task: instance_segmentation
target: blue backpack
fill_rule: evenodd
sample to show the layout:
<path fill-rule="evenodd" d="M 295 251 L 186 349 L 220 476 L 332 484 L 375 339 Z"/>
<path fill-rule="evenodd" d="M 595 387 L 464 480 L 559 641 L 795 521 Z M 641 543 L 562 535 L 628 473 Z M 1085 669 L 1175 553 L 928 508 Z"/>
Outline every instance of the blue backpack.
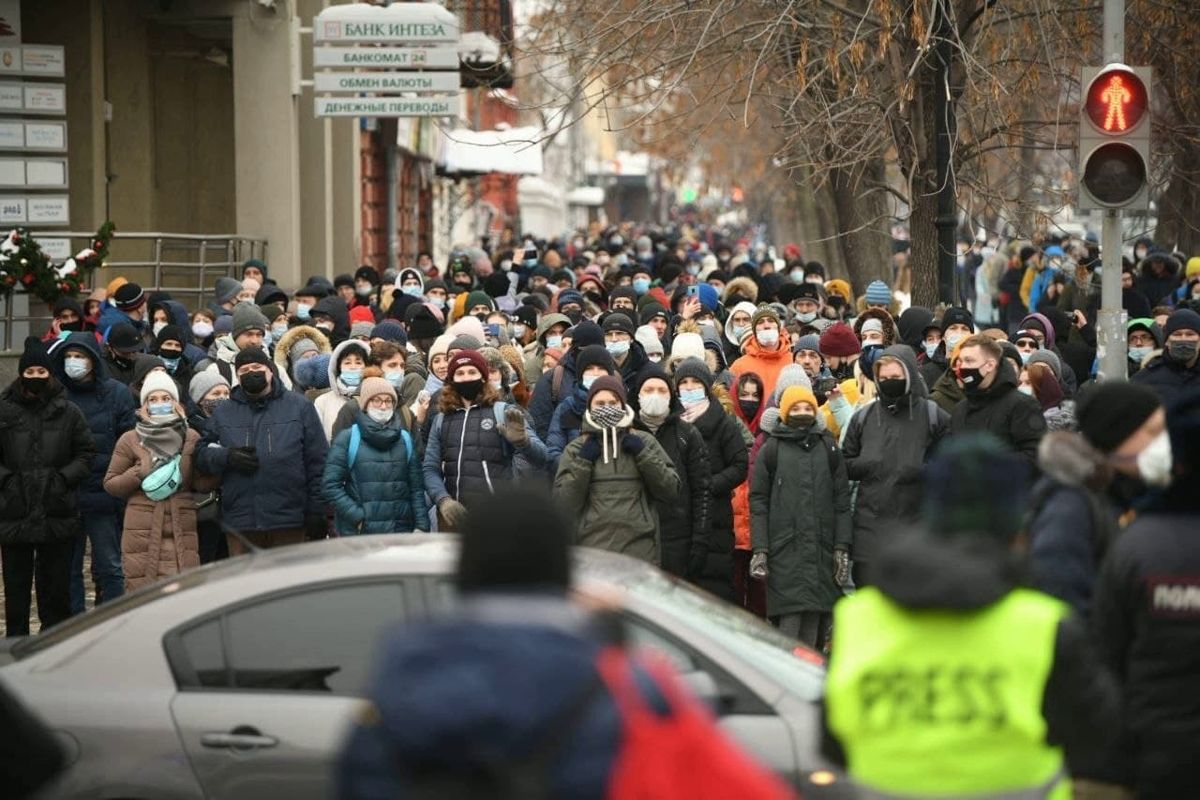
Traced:
<path fill-rule="evenodd" d="M 351 433 L 348 451 L 348 462 L 347 469 L 351 471 L 356 460 L 362 437 L 360 426 L 356 423 L 351 428 Z M 406 448 L 407 460 L 410 465 L 414 457 L 413 441 L 411 435 L 408 430 L 401 428 L 401 436 Z"/>

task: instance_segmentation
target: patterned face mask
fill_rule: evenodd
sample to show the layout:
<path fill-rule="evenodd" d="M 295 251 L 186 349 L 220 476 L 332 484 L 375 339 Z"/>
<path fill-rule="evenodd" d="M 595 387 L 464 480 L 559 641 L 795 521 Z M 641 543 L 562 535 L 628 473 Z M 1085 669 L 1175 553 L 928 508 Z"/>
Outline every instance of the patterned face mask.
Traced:
<path fill-rule="evenodd" d="M 624 419 L 626 412 L 625 408 L 621 406 L 604 405 L 606 406 L 595 406 L 590 411 L 592 420 L 598 427 L 609 429 L 614 428 Z"/>

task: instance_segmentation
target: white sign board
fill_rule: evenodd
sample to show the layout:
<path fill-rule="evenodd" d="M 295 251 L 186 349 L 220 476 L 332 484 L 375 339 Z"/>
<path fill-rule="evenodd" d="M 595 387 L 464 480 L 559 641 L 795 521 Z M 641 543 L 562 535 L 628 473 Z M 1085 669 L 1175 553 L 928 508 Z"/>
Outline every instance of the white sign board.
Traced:
<path fill-rule="evenodd" d="M 357 67 L 411 69 L 458 69 L 460 63 L 456 48 L 346 47 L 316 47 L 313 52 L 313 64 L 315 68 L 353 68 Z"/>
<path fill-rule="evenodd" d="M 319 73 L 314 75 L 314 90 L 320 92 L 346 92 L 355 93 L 364 92 L 389 93 L 429 92 L 457 92 L 461 87 L 461 78 L 458 72 L 409 72 L 387 73 L 383 72 L 357 73 Z"/>
<path fill-rule="evenodd" d="M 69 223 L 69 200 L 67 195 L 37 195 L 19 196 L 1 195 L 0 200 L 0 224 L 22 224 L 37 225 Z"/>
<path fill-rule="evenodd" d="M 61 115 L 66 114 L 66 97 L 64 84 L 48 83 L 34 83 L 0 82 L 0 113 L 19 113 Z"/>
<path fill-rule="evenodd" d="M 409 98 L 340 98 L 315 98 L 315 112 L 318 117 L 447 117 L 458 116 L 461 105 L 459 96 L 443 96 L 439 97 Z"/>
<path fill-rule="evenodd" d="M 397 3 L 384 7 L 358 3 L 334 6 L 324 9 L 314 18 L 313 33 L 315 42 L 352 43 L 408 43 L 412 44 L 443 43 L 457 43 L 460 34 L 458 19 L 452 12 L 435 3 Z"/>
<path fill-rule="evenodd" d="M 65 77 L 65 55 L 63 46 L 43 45 L 32 45 L 0 44 L 0 74 L 6 75 L 48 77 Z"/>
<path fill-rule="evenodd" d="M 53 261 L 58 262 L 62 262 L 74 255 L 71 251 L 71 241 L 67 238 L 46 238 L 38 237 L 37 241 L 43 252 Z"/>
<path fill-rule="evenodd" d="M 8 188 L 51 189 L 62 189 L 67 187 L 68 175 L 67 158 L 33 159 L 9 156 L 0 158 L 0 187 Z"/>
<path fill-rule="evenodd" d="M 66 121 L 50 121 L 40 122 L 10 119 L 0 119 L 0 151 L 8 150 L 48 152 L 67 152 Z"/>

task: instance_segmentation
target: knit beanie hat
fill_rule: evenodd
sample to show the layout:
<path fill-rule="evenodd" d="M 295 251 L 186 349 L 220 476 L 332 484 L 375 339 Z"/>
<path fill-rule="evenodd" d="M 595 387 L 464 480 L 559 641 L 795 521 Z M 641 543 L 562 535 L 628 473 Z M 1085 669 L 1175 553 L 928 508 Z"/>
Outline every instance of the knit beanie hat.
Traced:
<path fill-rule="evenodd" d="M 208 393 L 214 388 L 222 385 L 229 388 L 229 382 L 215 369 L 201 371 L 193 376 L 188 387 L 188 393 L 193 403 L 199 404 Z"/>
<path fill-rule="evenodd" d="M 156 337 L 156 343 L 160 348 L 163 343 L 169 341 L 174 341 L 183 345 L 185 341 L 182 329 L 176 325 L 170 324 L 162 328 Z"/>
<path fill-rule="evenodd" d="M 968 434 L 950 436 L 938 447 L 937 454 L 924 470 L 924 517 L 932 533 L 943 536 L 971 535 L 994 539 L 1006 544 L 1019 532 L 1027 505 L 1029 464 L 991 434 Z"/>
<path fill-rule="evenodd" d="M 872 332 L 884 333 L 882 321 L 875 317 L 871 317 L 864 320 L 860 328 L 860 333 L 864 334 Z"/>
<path fill-rule="evenodd" d="M 476 290 L 469 293 L 467 298 L 465 307 L 468 311 L 476 306 L 482 305 L 486 306 L 489 310 L 495 310 L 497 307 L 493 298 L 485 291 Z"/>
<path fill-rule="evenodd" d="M 604 318 L 602 328 L 605 333 L 612 331 L 618 331 L 626 333 L 632 337 L 636 335 L 636 328 L 631 317 L 622 311 L 609 312 Z"/>
<path fill-rule="evenodd" d="M 782 318 L 776 309 L 766 303 L 758 306 L 752 316 L 751 325 L 751 330 L 756 330 L 758 323 L 764 319 L 771 319 L 782 327 Z"/>
<path fill-rule="evenodd" d="M 362 265 L 354 272 L 354 281 L 365 280 L 377 287 L 380 283 L 380 277 L 378 271 L 373 267 L 369 265 Z"/>
<path fill-rule="evenodd" d="M 611 355 L 603 345 L 596 344 L 586 346 L 579 350 L 575 362 L 576 381 L 581 383 L 585 372 L 590 366 L 602 366 L 610 376 L 616 371 L 615 364 Z"/>
<path fill-rule="evenodd" d="M 257 364 L 261 364 L 269 368 L 273 367 L 273 363 L 267 354 L 262 348 L 256 347 L 250 347 L 239 350 L 234 360 L 235 370 L 252 363 Z"/>
<path fill-rule="evenodd" d="M 793 354 L 797 354 L 802 351 L 807 350 L 820 353 L 820 337 L 816 334 L 808 334 L 798 338 L 793 346 Z"/>
<path fill-rule="evenodd" d="M 140 394 L 140 401 L 143 405 L 149 396 L 156 391 L 164 391 L 170 394 L 175 401 L 179 402 L 179 392 L 177 384 L 165 371 L 151 371 L 145 377 Z"/>
<path fill-rule="evenodd" d="M 320 353 L 315 357 L 296 362 L 291 370 L 297 386 L 302 389 L 329 389 L 328 367 L 332 356 L 328 353 Z"/>
<path fill-rule="evenodd" d="M 131 311 L 143 307 L 148 300 L 142 288 L 137 284 L 129 282 L 122 285 L 113 295 L 113 302 L 116 307 L 123 311 Z"/>
<path fill-rule="evenodd" d="M 802 386 L 791 386 L 784 391 L 780 400 L 779 409 L 781 418 L 786 419 L 795 405 L 801 402 L 806 402 L 810 404 L 815 412 L 818 406 L 815 396 L 810 388 Z"/>
<path fill-rule="evenodd" d="M 241 290 L 242 286 L 241 282 L 233 278 L 227 276 L 223 276 L 216 279 L 214 293 L 217 303 L 222 305 L 234 300 Z"/>
<path fill-rule="evenodd" d="M 1179 309 L 1170 314 L 1164 326 L 1164 338 L 1168 337 L 1177 330 L 1189 330 L 1200 333 L 1200 314 L 1190 309 Z"/>
<path fill-rule="evenodd" d="M 39 366 L 51 370 L 51 360 L 48 353 L 46 344 L 36 337 L 27 337 L 24 343 L 24 348 L 19 361 L 19 373 L 23 373 L 28 367 Z"/>
<path fill-rule="evenodd" d="M 370 337 L 375 326 L 374 322 L 360 321 L 352 324 L 350 330 L 350 337 L 356 339 L 362 337 Z"/>
<path fill-rule="evenodd" d="M 153 370 L 158 369 L 165 371 L 165 364 L 160 357 L 144 353 L 140 353 L 135 356 L 132 371 L 132 376 L 130 382 L 130 386 L 136 386 L 142 383 L 145 379 Z"/>
<path fill-rule="evenodd" d="M 852 288 L 848 282 L 842 279 L 833 279 L 825 282 L 825 288 L 828 295 L 840 295 L 846 303 L 851 302 L 853 298 Z"/>
<path fill-rule="evenodd" d="M 365 411 L 369 401 L 373 397 L 382 394 L 390 396 L 395 405 L 397 398 L 395 390 L 387 380 L 381 377 L 374 376 L 363 379 L 360 386 L 357 401 L 361 409 Z"/>
<path fill-rule="evenodd" d="M 974 333 L 976 329 L 972 314 L 967 309 L 959 307 L 950 307 L 944 312 L 941 321 L 940 329 L 944 334 L 950 325 L 955 324 L 961 324 L 965 325 Z"/>
<path fill-rule="evenodd" d="M 671 360 L 680 360 L 688 358 L 694 358 L 704 362 L 704 345 L 702 336 L 698 333 L 684 332 L 676 335 L 673 341 L 670 356 Z"/>
<path fill-rule="evenodd" d="M 214 330 L 214 335 L 218 336 L 231 333 L 233 328 L 233 318 L 231 313 L 224 313 L 217 317 L 213 324 Z"/>
<path fill-rule="evenodd" d="M 1062 372 L 1062 365 L 1059 356 L 1051 350 L 1040 349 L 1033 352 L 1029 358 L 1027 364 L 1043 363 L 1049 367 L 1057 379 L 1061 380 Z"/>
<path fill-rule="evenodd" d="M 865 300 L 867 304 L 881 304 L 886 305 L 891 303 L 892 299 L 891 291 L 887 284 L 881 280 L 876 280 L 868 285 L 866 292 Z"/>
<path fill-rule="evenodd" d="M 472 336 L 465 334 L 460 334 L 449 341 L 447 350 L 476 351 L 480 349 L 483 345 L 482 341 Z"/>
<path fill-rule="evenodd" d="M 281 316 L 286 315 L 286 310 L 282 304 L 276 303 L 266 303 L 264 304 L 256 302 L 261 312 L 268 322 L 273 323 Z"/>
<path fill-rule="evenodd" d="M 1200 256 L 1195 256 L 1188 259 L 1185 269 L 1185 278 L 1190 279 L 1194 277 L 1200 276 Z"/>
<path fill-rule="evenodd" d="M 707 392 L 712 390 L 715 377 L 702 358 L 688 357 L 679 362 L 674 369 L 673 382 L 676 389 L 684 378 L 695 378 L 703 384 Z"/>
<path fill-rule="evenodd" d="M 461 367 L 474 366 L 486 382 L 489 371 L 489 365 L 481 353 L 476 349 L 466 349 L 456 354 L 449 364 L 447 375 L 447 383 L 453 384 L 455 372 Z"/>
<path fill-rule="evenodd" d="M 378 338 L 402 345 L 407 345 L 407 336 L 402 325 L 398 322 L 394 320 L 384 320 L 372 328 L 369 335 L 372 340 Z"/>
<path fill-rule="evenodd" d="M 577 350 L 593 345 L 603 345 L 604 341 L 603 331 L 599 325 L 589 320 L 585 320 L 574 327 L 571 332 L 573 347 Z"/>
<path fill-rule="evenodd" d="M 307 336 L 300 336 L 290 347 L 288 353 L 289 361 L 294 364 L 300 361 L 303 356 L 309 352 L 320 352 L 320 348 L 317 343 Z"/>
<path fill-rule="evenodd" d="M 250 303 L 240 303 L 233 310 L 233 320 L 232 335 L 235 340 L 247 331 L 256 330 L 265 333 L 270 327 L 269 323 L 265 316 L 259 311 L 258 307 Z"/>
<path fill-rule="evenodd" d="M 578 305 L 583 309 L 584 303 L 584 297 L 582 293 L 574 289 L 563 289 L 557 296 L 556 308 L 561 309 L 566 306 L 573 304 Z"/>
<path fill-rule="evenodd" d="M 376 321 L 374 313 L 370 307 L 366 305 L 358 305 L 348 310 L 348 321 L 352 324 L 359 322 L 365 322 L 374 325 Z"/>
<path fill-rule="evenodd" d="M 696 295 L 704 309 L 715 313 L 720 306 L 720 296 L 716 288 L 707 283 L 702 283 L 697 285 L 697 293 Z"/>
<path fill-rule="evenodd" d="M 1104 382 L 1090 385 L 1080 392 L 1076 402 L 1075 410 L 1080 430 L 1085 439 L 1104 454 L 1113 452 L 1154 414 L 1162 405 L 1156 391 L 1140 384 L 1124 382 Z"/>
<path fill-rule="evenodd" d="M 819 337 L 819 352 L 824 356 L 846 357 L 861 353 L 861 343 L 851 327 L 844 323 L 839 322 L 829 326 Z"/>
<path fill-rule="evenodd" d="M 647 325 L 642 325 L 637 328 L 635 332 L 635 339 L 641 344 L 647 355 L 664 355 L 664 348 L 662 343 L 654 329 Z"/>
<path fill-rule="evenodd" d="M 596 378 L 589 390 L 587 398 L 587 405 L 590 406 L 592 399 L 601 391 L 609 391 L 613 393 L 621 400 L 622 404 L 628 404 L 627 392 L 623 382 L 620 378 L 613 375 L 607 375 Z"/>

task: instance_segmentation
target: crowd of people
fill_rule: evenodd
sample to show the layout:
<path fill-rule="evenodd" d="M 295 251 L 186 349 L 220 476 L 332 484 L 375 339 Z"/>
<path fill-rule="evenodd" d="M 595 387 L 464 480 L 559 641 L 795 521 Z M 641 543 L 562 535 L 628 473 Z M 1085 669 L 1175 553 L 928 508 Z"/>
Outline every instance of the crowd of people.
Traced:
<path fill-rule="evenodd" d="M 474 497 L 502 495 L 516 481 L 541 481 L 571 517 L 575 543 L 641 558 L 753 612 L 815 648 L 829 648 L 835 602 L 850 590 L 895 581 L 890 551 L 903 530 L 926 523 L 928 463 L 948 443 L 985 433 L 1016 460 L 1012 476 L 963 472 L 944 479 L 986 486 L 1037 477 L 1032 495 L 980 518 L 966 504 L 959 526 L 1017 523 L 1028 537 L 1036 587 L 1065 602 L 1086 621 L 1106 603 L 1104 648 L 1131 682 L 1128 660 L 1139 645 L 1130 585 L 1136 571 L 1120 525 L 1167 503 L 1193 503 L 1175 487 L 1186 462 L 1171 416 L 1193 419 L 1200 375 L 1200 257 L 1187 259 L 1140 240 L 1123 274 L 1131 382 L 1096 381 L 1097 248 L 1087 240 L 962 244 L 960 305 L 934 309 L 908 305 L 902 252 L 885 280 L 854 288 L 789 245 L 777 256 L 748 241 L 683 231 L 644 233 L 624 227 L 492 253 L 476 247 L 456 251 L 442 270 L 424 253 L 417 266 L 383 274 L 368 265 L 330 281 L 317 275 L 292 292 L 274 284 L 263 261 L 246 261 L 239 276 L 217 278 L 210 303 L 198 309 L 119 277 L 81 303 L 63 298 L 44 337 L 26 340 L 17 379 L 0 398 L 0 527 L 8 636 L 28 634 L 33 577 L 43 627 L 84 610 L 83 555 L 89 542 L 97 602 L 226 555 L 335 536 L 463 529 Z M 1146 522 L 1175 537 L 1183 532 L 1168 522 Z"/>

